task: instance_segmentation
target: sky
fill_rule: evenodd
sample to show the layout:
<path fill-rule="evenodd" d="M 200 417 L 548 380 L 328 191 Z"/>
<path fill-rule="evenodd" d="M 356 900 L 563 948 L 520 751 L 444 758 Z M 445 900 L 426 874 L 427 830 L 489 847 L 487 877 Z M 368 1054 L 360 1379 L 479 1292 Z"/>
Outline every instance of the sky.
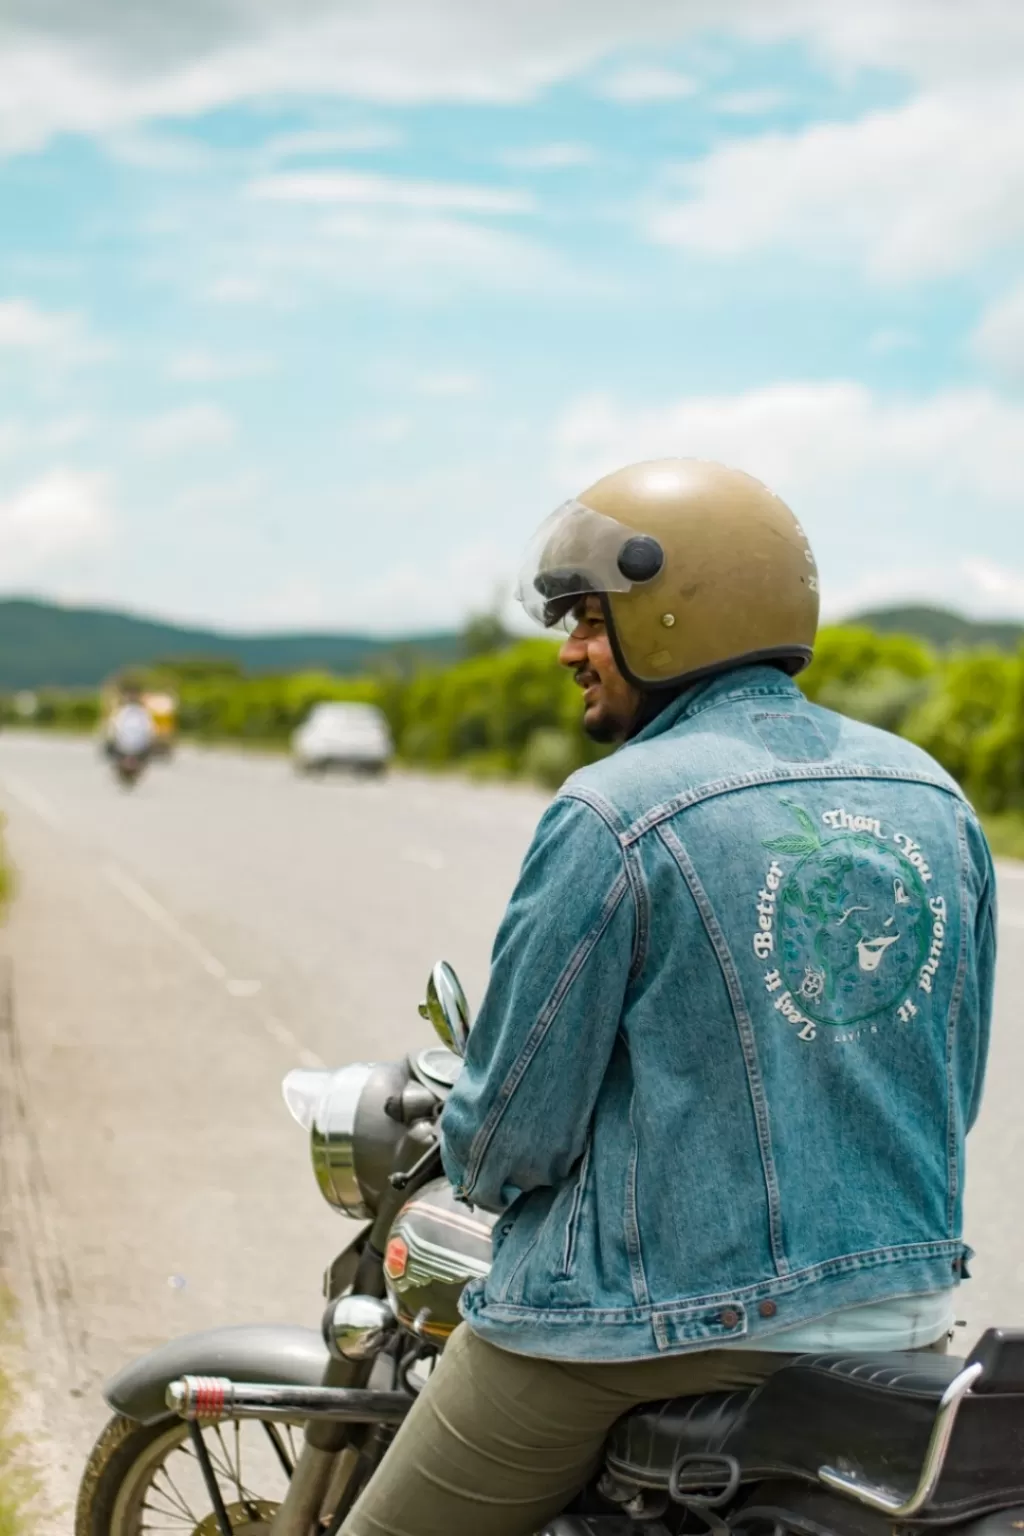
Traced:
<path fill-rule="evenodd" d="M 718 458 L 761 477 L 792 504 L 816 548 L 829 616 L 910 598 L 982 615 L 1024 618 L 1024 5 L 1010 0 L 560 0 L 132 0 L 5 0 L 0 34 L 0 589 L 248 630 L 325 628 L 391 634 L 453 627 L 507 592 L 530 532 L 553 507 L 626 461 L 677 454 Z"/>

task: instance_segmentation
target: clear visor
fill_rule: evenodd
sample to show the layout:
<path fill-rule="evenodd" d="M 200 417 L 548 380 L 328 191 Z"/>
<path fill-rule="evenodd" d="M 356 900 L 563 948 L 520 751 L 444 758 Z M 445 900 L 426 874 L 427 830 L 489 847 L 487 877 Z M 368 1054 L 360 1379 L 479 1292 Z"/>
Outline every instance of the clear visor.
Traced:
<path fill-rule="evenodd" d="M 548 628 L 560 621 L 582 597 L 592 593 L 628 592 L 635 583 L 620 570 L 619 559 L 624 546 L 636 531 L 570 498 L 545 519 L 530 542 L 520 573 L 515 594 L 531 618 Z"/>

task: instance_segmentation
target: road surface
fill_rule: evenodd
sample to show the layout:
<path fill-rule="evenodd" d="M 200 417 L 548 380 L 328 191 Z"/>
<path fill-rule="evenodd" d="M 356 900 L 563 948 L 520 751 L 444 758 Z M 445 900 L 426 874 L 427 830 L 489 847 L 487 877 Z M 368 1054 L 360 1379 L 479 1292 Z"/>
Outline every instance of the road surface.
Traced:
<path fill-rule="evenodd" d="M 416 1011 L 431 962 L 443 954 L 457 966 L 473 1004 L 480 998 L 493 933 L 545 798 L 529 789 L 400 774 L 382 782 L 300 781 L 282 758 L 184 749 L 172 765 L 155 765 L 131 794 L 118 789 L 92 743 L 9 734 L 0 738 L 0 797 L 19 890 L 3 945 L 7 1006 L 0 1030 L 0 1224 L 5 1268 L 17 1293 L 35 1386 L 29 1409 L 61 1448 L 55 1495 L 70 1498 L 85 1454 L 105 1415 L 98 1385 L 121 1362 L 173 1334 L 232 1320 L 319 1322 L 321 1270 L 339 1246 L 344 1222 L 324 1206 L 309 1170 L 305 1137 L 283 1110 L 278 1083 L 289 1066 L 394 1056 L 428 1038 Z M 985 1110 L 971 1147 L 968 1237 L 978 1252 L 972 1283 L 960 1292 L 968 1339 L 990 1321 L 1024 1324 L 1024 1228 L 1019 1177 L 1024 1161 L 1024 1039 L 1017 1025 L 1017 1000 L 1024 990 L 1024 868 L 1002 869 L 1002 946 L 993 1061 Z"/>

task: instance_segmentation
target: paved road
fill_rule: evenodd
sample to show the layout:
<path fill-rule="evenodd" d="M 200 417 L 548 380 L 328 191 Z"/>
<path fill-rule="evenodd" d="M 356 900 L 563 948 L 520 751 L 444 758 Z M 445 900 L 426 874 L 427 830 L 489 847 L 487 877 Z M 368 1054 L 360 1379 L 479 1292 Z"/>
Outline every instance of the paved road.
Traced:
<path fill-rule="evenodd" d="M 443 953 L 458 966 L 473 1003 L 480 997 L 493 932 L 544 798 L 533 791 L 400 775 L 382 783 L 300 782 L 281 759 L 184 750 L 175 764 L 155 767 L 131 795 L 118 790 L 90 743 L 11 735 L 0 738 L 0 797 L 20 887 L 5 941 L 11 1006 L 0 1030 L 0 1220 L 4 1262 L 21 1299 L 27 1347 L 40 1383 L 34 1408 L 60 1443 L 67 1493 L 104 1411 L 97 1386 L 121 1361 L 174 1333 L 231 1319 L 319 1321 L 321 1269 L 339 1244 L 343 1223 L 323 1206 L 309 1171 L 305 1141 L 280 1104 L 279 1079 L 291 1065 L 391 1056 L 426 1039 L 416 1009 L 431 960 Z M 969 1238 L 978 1250 L 974 1282 L 960 1293 L 970 1333 L 992 1320 L 1024 1322 L 1024 1240 L 1019 1174 L 1024 1164 L 1024 1046 L 1015 1003 L 1024 990 L 1024 868 L 1002 870 L 1002 951 L 993 1065 L 984 1115 L 971 1146 Z"/>

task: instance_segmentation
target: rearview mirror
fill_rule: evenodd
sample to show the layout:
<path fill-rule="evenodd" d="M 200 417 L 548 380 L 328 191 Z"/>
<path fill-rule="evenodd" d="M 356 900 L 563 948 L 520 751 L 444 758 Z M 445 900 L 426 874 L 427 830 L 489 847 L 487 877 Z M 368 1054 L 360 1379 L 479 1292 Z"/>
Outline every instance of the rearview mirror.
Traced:
<path fill-rule="evenodd" d="M 428 981 L 425 1001 L 420 1005 L 419 1014 L 431 1023 L 442 1043 L 460 1057 L 464 1056 L 470 1028 L 470 1014 L 468 1002 L 454 969 L 446 961 L 439 961 L 434 966 Z"/>

